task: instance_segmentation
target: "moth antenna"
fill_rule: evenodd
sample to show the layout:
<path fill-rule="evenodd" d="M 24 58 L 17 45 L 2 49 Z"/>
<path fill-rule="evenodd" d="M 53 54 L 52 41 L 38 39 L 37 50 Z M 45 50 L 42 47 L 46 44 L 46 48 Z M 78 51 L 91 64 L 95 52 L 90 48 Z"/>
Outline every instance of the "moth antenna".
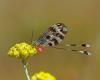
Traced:
<path fill-rule="evenodd" d="M 33 43 L 34 33 L 33 29 L 32 31 L 31 38 L 31 43 Z"/>
<path fill-rule="evenodd" d="M 70 46 L 79 46 L 86 47 L 87 48 L 91 46 L 88 44 L 84 44 L 86 43 L 80 45 L 74 44 L 66 44 L 65 46 L 69 47 Z"/>
<path fill-rule="evenodd" d="M 71 51 L 78 52 L 79 52 L 83 54 L 91 56 L 91 53 L 87 51 L 77 50 L 73 50 Z"/>

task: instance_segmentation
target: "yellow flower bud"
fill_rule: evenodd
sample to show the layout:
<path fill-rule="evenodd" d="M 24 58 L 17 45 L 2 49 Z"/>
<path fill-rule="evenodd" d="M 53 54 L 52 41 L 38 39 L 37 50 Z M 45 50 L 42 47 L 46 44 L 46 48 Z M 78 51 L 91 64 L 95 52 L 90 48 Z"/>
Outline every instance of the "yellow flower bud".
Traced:
<path fill-rule="evenodd" d="M 20 58 L 20 59 L 23 58 L 27 58 L 36 54 L 37 54 L 37 51 L 35 47 L 33 47 L 30 45 L 26 43 L 18 43 L 20 44 L 16 44 L 12 47 L 10 49 L 8 53 L 8 55 L 13 57 Z"/>

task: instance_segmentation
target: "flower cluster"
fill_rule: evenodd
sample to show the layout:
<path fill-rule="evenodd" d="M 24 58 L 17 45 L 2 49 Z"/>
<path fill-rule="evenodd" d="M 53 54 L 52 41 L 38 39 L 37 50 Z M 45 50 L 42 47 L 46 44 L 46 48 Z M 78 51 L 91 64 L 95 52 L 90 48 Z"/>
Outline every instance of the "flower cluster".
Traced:
<path fill-rule="evenodd" d="M 32 45 L 30 45 L 26 43 L 18 43 L 20 44 L 16 44 L 12 47 L 10 49 L 8 53 L 9 56 L 15 57 L 20 59 L 24 58 L 25 59 L 29 57 L 30 56 L 32 56 L 36 54 L 37 52 L 36 48 L 31 46 Z"/>
<path fill-rule="evenodd" d="M 38 72 L 40 73 L 35 73 L 31 78 L 31 80 L 56 80 L 56 78 L 49 73 L 45 72 Z"/>

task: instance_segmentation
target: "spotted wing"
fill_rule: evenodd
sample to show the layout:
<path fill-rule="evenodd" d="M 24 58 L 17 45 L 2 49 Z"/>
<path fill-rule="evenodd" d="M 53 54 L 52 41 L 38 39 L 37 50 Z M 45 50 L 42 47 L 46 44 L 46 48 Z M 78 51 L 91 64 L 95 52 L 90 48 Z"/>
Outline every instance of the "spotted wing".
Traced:
<path fill-rule="evenodd" d="M 68 31 L 67 26 L 64 25 L 66 24 L 61 23 L 58 23 L 54 24 L 48 28 L 48 30 L 44 33 L 43 34 L 37 41 L 36 39 L 36 45 L 49 46 L 55 46 L 61 43 L 65 36 Z"/>

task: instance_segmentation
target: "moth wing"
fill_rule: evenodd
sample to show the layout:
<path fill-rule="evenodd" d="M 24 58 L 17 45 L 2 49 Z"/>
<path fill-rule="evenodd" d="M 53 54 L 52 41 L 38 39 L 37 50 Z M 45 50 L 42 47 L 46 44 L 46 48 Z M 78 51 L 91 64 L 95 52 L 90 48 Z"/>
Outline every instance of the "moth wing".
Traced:
<path fill-rule="evenodd" d="M 57 23 L 49 27 L 47 31 L 40 36 L 36 41 L 36 45 L 49 46 L 55 46 L 61 43 L 63 40 L 65 36 L 68 31 L 67 27 L 62 23 Z"/>

